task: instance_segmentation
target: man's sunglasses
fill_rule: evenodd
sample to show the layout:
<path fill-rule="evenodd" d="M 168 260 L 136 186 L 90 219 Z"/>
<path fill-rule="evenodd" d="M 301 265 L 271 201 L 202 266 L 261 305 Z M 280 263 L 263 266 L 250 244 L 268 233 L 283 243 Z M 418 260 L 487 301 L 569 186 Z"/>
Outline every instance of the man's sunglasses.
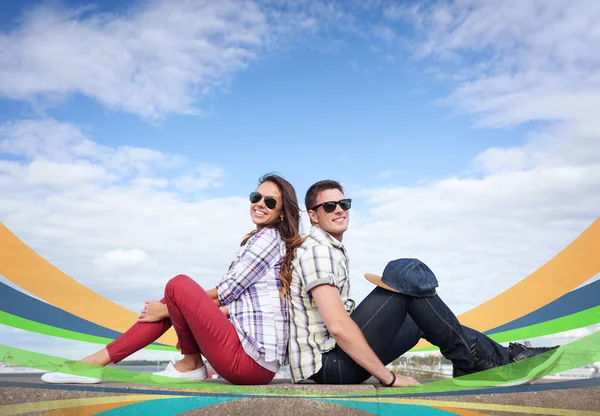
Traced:
<path fill-rule="evenodd" d="M 277 201 L 274 197 L 270 196 L 265 196 L 264 199 L 264 203 L 267 208 L 272 210 L 273 209 L 277 206 Z M 249 196 L 250 202 L 254 204 L 259 202 L 263 197 L 260 193 L 256 192 L 252 192 Z"/>
<path fill-rule="evenodd" d="M 330 201 L 319 204 L 311 208 L 311 210 L 317 210 L 321 205 L 326 213 L 331 213 L 335 211 L 337 205 L 338 205 L 345 211 L 350 210 L 351 206 L 352 199 L 341 199 L 343 200 L 335 201 Z"/>

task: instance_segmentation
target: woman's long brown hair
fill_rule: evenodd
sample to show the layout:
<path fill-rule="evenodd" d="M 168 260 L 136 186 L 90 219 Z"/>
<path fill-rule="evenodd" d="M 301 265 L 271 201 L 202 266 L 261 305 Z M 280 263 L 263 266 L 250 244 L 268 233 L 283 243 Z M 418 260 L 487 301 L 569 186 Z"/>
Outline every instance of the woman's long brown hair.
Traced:
<path fill-rule="evenodd" d="M 283 297 L 286 296 L 289 290 L 292 278 L 292 271 L 291 266 L 296 250 L 304 241 L 299 232 L 300 224 L 300 210 L 295 190 L 293 186 L 286 180 L 282 177 L 273 173 L 262 176 L 259 180 L 259 185 L 265 182 L 270 182 L 276 185 L 280 190 L 282 197 L 282 210 L 283 220 L 275 223 L 268 227 L 277 229 L 286 245 L 286 254 L 280 269 L 279 275 L 282 282 L 282 287 L 279 294 Z M 257 231 L 253 231 L 244 238 L 241 245 L 245 244 L 251 236 L 257 233 Z"/>

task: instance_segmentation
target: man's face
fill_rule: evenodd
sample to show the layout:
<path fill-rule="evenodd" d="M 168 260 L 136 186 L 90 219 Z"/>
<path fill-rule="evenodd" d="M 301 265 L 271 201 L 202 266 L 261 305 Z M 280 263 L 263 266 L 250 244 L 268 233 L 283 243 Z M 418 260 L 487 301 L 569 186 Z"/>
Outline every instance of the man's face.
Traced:
<path fill-rule="evenodd" d="M 345 211 L 338 204 L 333 212 L 327 213 L 322 206 L 319 207 L 314 210 L 309 210 L 308 213 L 312 223 L 318 226 L 335 238 L 341 241 L 344 233 L 347 229 L 349 224 L 349 210 Z M 320 192 L 317 196 L 316 205 L 331 201 L 339 201 L 345 198 L 344 194 L 340 191 L 336 189 L 331 189 Z"/>

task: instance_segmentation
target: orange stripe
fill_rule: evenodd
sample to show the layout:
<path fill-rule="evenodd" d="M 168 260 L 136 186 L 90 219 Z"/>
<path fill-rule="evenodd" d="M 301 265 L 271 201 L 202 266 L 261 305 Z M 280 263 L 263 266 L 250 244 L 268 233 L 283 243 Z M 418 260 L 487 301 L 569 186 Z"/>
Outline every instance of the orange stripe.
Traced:
<path fill-rule="evenodd" d="M 486 414 L 481 413 L 465 409 L 460 409 L 443 407 L 433 406 L 431 406 L 437 409 L 462 416 L 481 416 L 481 415 L 485 416 Z"/>
<path fill-rule="evenodd" d="M 124 332 L 135 323 L 138 315 L 131 311 L 101 296 L 70 277 L 44 259 L 0 223 L 0 274 L 25 290 L 51 304 L 84 319 L 119 332 Z M 177 343 L 176 334 L 172 328 L 156 341 L 173 346 Z M 140 299 L 141 306 L 145 299 Z"/>

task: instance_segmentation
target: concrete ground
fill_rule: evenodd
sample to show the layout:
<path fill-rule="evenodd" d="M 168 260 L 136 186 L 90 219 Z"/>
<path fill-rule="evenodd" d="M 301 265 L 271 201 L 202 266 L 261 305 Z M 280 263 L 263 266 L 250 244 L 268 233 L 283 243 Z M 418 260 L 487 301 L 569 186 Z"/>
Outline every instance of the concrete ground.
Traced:
<path fill-rule="evenodd" d="M 555 389 L 539 391 L 523 391 L 511 393 L 511 388 L 494 389 L 492 393 L 481 393 L 458 396 L 454 395 L 401 398 L 418 404 L 439 407 L 445 410 L 465 415 L 483 414 L 490 415 L 518 415 L 529 414 L 600 415 L 600 387 L 568 389 Z M 15 408 L 10 409 L 2 406 L 36 402 L 116 396 L 126 397 L 131 394 L 139 395 L 145 392 L 156 394 L 158 389 L 164 395 L 176 389 L 120 383 L 106 382 L 95 385 L 73 385 L 67 387 L 44 384 L 36 374 L 5 374 L 0 376 L 0 416 L 15 414 Z M 350 408 L 303 398 L 261 398 L 235 400 L 181 413 L 187 415 L 209 415 L 213 416 L 242 414 L 259 416 L 280 415 L 327 415 L 404 414 L 410 414 L 402 411 L 402 407 L 395 407 L 393 412 L 386 406 L 377 407 L 369 413 Z M 309 390 L 323 393 L 334 392 L 378 392 L 386 390 L 373 382 L 369 382 L 359 385 L 344 386 L 307 384 L 294 385 L 287 380 L 278 380 L 266 387 L 296 391 Z M 60 410 L 51 414 L 55 415 L 68 415 L 93 414 L 93 411 L 74 408 Z M 386 403 L 388 399 L 381 395 L 376 395 L 372 398 L 379 403 Z M 26 414 L 43 414 L 48 410 L 30 412 Z M 546 388 L 553 385 L 547 383 Z"/>

